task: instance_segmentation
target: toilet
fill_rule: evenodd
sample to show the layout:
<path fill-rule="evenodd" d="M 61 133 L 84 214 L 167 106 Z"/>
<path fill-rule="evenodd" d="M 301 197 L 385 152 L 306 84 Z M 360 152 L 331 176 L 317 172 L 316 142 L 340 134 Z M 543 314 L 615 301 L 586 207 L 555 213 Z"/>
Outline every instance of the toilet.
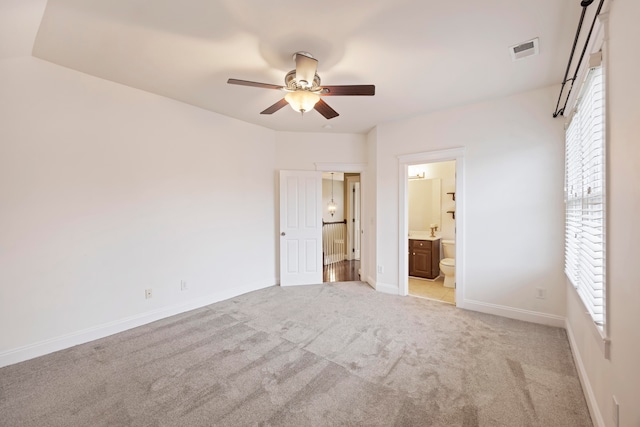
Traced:
<path fill-rule="evenodd" d="M 443 286 L 449 288 L 455 288 L 455 240 L 442 240 L 443 258 L 440 262 L 439 266 L 441 271 L 444 276 L 444 282 Z"/>

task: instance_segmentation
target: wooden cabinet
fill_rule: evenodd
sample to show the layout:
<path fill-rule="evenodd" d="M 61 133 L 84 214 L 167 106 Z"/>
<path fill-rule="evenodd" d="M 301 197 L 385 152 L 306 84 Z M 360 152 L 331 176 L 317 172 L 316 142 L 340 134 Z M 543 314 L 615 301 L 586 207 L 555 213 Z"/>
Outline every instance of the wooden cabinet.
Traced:
<path fill-rule="evenodd" d="M 410 276 L 434 279 L 439 276 L 440 272 L 439 268 L 440 256 L 440 239 L 430 240 L 421 240 L 409 239 L 409 274 Z"/>

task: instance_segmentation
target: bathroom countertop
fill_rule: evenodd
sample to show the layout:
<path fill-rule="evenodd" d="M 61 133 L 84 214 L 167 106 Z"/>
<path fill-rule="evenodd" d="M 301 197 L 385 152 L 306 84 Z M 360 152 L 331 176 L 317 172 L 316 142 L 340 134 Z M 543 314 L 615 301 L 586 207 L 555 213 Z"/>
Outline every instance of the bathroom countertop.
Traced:
<path fill-rule="evenodd" d="M 408 238 L 412 240 L 427 240 L 432 241 L 441 239 L 441 236 L 436 235 L 435 237 L 431 237 L 429 232 L 422 232 L 424 233 L 418 232 L 412 232 L 414 233 L 410 233 Z"/>

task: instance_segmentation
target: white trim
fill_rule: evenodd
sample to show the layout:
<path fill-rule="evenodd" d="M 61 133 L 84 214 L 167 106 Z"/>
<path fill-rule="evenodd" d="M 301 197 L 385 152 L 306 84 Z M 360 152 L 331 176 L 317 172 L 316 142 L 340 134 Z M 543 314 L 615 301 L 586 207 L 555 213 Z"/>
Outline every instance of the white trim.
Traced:
<path fill-rule="evenodd" d="M 458 157 L 464 155 L 465 147 L 455 147 L 455 148 L 433 151 L 414 153 L 402 155 L 399 155 L 398 158 L 401 163 L 416 164 L 454 160 Z"/>
<path fill-rule="evenodd" d="M 346 259 L 353 260 L 355 255 L 354 246 L 354 233 L 353 229 L 354 225 L 352 220 L 354 207 L 352 193 L 352 187 L 357 183 L 361 185 L 361 177 L 351 176 L 345 177 L 345 180 L 347 193 L 345 198 L 348 199 L 345 208 L 345 218 L 347 221 L 347 236 Z M 360 227 L 362 227 L 362 206 L 361 189 L 358 194 L 360 197 L 359 203 L 360 211 Z M 362 237 L 360 232 L 360 252 L 362 249 Z"/>
<path fill-rule="evenodd" d="M 365 281 L 369 286 L 375 290 L 376 288 L 376 280 L 373 278 L 369 276 L 368 276 Z"/>
<path fill-rule="evenodd" d="M 456 289 L 455 293 L 456 307 L 465 308 L 460 302 L 464 300 L 464 242 L 465 238 L 464 229 L 464 161 L 465 147 L 457 147 L 450 149 L 408 154 L 398 156 L 399 172 L 398 178 L 399 182 L 398 255 L 398 294 L 402 296 L 408 295 L 408 255 L 405 249 L 408 245 L 408 220 L 407 216 L 408 196 L 408 165 L 431 163 L 456 160 L 456 237 Z"/>
<path fill-rule="evenodd" d="M 396 285 L 388 284 L 380 282 L 376 282 L 375 285 L 375 290 L 382 293 L 394 295 L 399 295 L 399 290 L 397 286 Z"/>
<path fill-rule="evenodd" d="M 573 292 L 573 295 L 582 308 L 585 319 L 584 321 L 589 325 L 587 327 L 594 337 L 603 356 L 608 360 L 610 359 L 610 340 L 606 334 L 606 331 L 602 329 L 595 323 L 578 292 L 576 288 L 567 277 L 566 280 L 567 286 L 572 289 L 568 292 Z M 605 327 L 609 323 L 605 322 Z"/>
<path fill-rule="evenodd" d="M 408 295 L 408 254 L 406 249 L 408 246 L 408 236 L 409 232 L 408 225 L 408 169 L 409 163 L 403 161 L 399 158 L 398 176 L 399 190 L 398 236 L 398 271 L 399 275 L 398 282 L 398 294 L 402 296 Z"/>
<path fill-rule="evenodd" d="M 366 283 L 375 290 L 375 283 L 376 283 L 375 279 L 371 277 L 367 277 L 366 281 L 364 282 Z"/>
<path fill-rule="evenodd" d="M 597 427 L 606 427 L 604 420 L 598 406 L 597 400 L 595 394 L 588 377 L 586 369 L 584 365 L 582 356 L 580 354 L 571 325 L 568 319 L 565 322 L 565 326 L 574 362 L 577 368 L 578 375 L 582 386 L 586 401 L 592 420 Z"/>
<path fill-rule="evenodd" d="M 274 281 L 259 281 L 235 288 L 227 289 L 204 297 L 120 319 L 53 338 L 6 351 L 0 353 L 0 367 L 6 366 L 17 363 L 54 352 L 99 339 L 172 316 L 199 308 L 247 293 L 273 286 Z"/>
<path fill-rule="evenodd" d="M 566 323 L 565 317 L 539 312 L 517 308 L 468 299 L 464 301 L 464 308 L 473 311 L 496 315 L 508 318 L 557 327 L 564 328 Z"/>
<path fill-rule="evenodd" d="M 608 43 L 610 31 L 609 28 L 609 3 L 605 3 L 606 12 L 600 14 L 598 22 L 600 23 L 603 29 L 603 38 L 600 47 L 602 54 L 602 70 L 605 90 L 604 111 L 605 169 L 605 174 L 604 178 L 605 186 L 605 195 L 609 196 L 611 187 L 610 172 L 608 164 L 611 137 L 610 136 L 610 113 L 609 66 L 609 48 Z M 610 360 L 610 341 L 609 337 L 611 336 L 609 303 L 611 296 L 611 291 L 610 286 L 605 286 L 605 319 L 604 330 L 600 330 L 596 325 L 592 325 L 602 337 L 604 345 L 603 351 L 606 359 Z M 611 229 L 610 217 L 605 210 L 605 233 Z M 607 264 L 605 267 L 605 283 L 611 283 L 611 274 Z M 610 240 L 605 234 L 605 253 L 610 253 Z M 609 199 L 605 199 L 606 204 Z"/>

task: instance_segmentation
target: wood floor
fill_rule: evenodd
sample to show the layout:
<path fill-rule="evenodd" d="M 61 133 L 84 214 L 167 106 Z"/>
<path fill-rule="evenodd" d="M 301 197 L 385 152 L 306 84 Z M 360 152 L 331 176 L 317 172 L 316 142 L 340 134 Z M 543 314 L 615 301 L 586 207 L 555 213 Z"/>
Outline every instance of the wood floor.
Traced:
<path fill-rule="evenodd" d="M 360 260 L 345 260 L 340 262 L 324 266 L 323 273 L 323 282 L 334 282 L 355 281 L 359 281 L 360 277 L 358 273 L 360 266 Z"/>

